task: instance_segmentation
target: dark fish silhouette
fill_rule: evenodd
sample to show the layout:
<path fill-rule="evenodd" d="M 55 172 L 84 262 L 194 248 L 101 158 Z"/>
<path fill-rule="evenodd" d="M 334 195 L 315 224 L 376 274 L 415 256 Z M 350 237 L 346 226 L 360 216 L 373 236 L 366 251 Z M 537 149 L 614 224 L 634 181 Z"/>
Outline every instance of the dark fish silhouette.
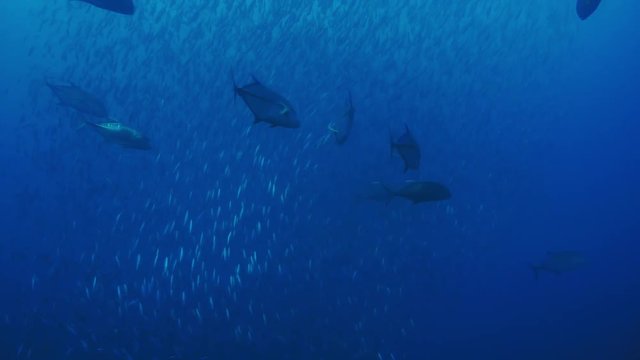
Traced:
<path fill-rule="evenodd" d="M 558 275 L 563 273 L 572 271 L 584 265 L 587 262 L 581 253 L 574 251 L 549 251 L 547 255 L 546 259 L 539 263 L 530 265 L 536 279 L 538 278 L 541 271 L 549 272 Z"/>
<path fill-rule="evenodd" d="M 253 82 L 244 86 L 240 87 L 234 82 L 234 91 L 237 96 L 240 96 L 254 116 L 254 124 L 262 122 L 269 123 L 272 127 L 299 128 L 300 124 L 295 111 L 289 101 L 277 93 L 263 85 L 253 76 Z"/>
<path fill-rule="evenodd" d="M 132 0 L 76 0 L 78 1 L 87 3 L 103 9 L 122 14 L 127 15 L 132 15 L 135 11 L 135 7 Z"/>
<path fill-rule="evenodd" d="M 601 0 L 578 0 L 576 7 L 577 14 L 581 20 L 585 20 L 593 14 L 596 10 L 600 4 Z"/>
<path fill-rule="evenodd" d="M 101 135 L 107 142 L 116 144 L 126 148 L 142 150 L 151 150 L 151 145 L 149 139 L 136 130 L 117 122 L 113 122 L 95 123 L 87 121 L 85 123 Z"/>
<path fill-rule="evenodd" d="M 336 143 L 340 145 L 345 144 L 349 137 L 353 127 L 355 110 L 353 106 L 352 97 L 350 91 L 348 95 L 347 105 L 347 109 L 344 114 L 344 120 L 342 125 L 340 128 L 336 128 L 333 124 L 329 125 L 329 130 L 334 133 Z"/>
<path fill-rule="evenodd" d="M 419 169 L 421 156 L 420 147 L 411 133 L 407 125 L 405 123 L 405 133 L 396 140 L 395 141 L 391 135 L 390 140 L 391 151 L 396 151 L 404 161 L 404 173 L 411 169 L 411 170 L 415 170 Z"/>
<path fill-rule="evenodd" d="M 415 204 L 426 202 L 443 201 L 451 198 L 451 194 L 449 189 L 440 183 L 428 181 L 410 181 L 406 185 L 395 191 L 385 186 L 385 187 L 390 197 L 400 197 L 405 198 L 411 201 Z"/>
<path fill-rule="evenodd" d="M 57 85 L 47 82 L 46 84 L 52 91 L 59 100 L 61 106 L 69 107 L 79 112 L 98 118 L 108 118 L 109 116 L 108 111 L 104 104 L 98 98 L 73 84 L 65 85 Z"/>

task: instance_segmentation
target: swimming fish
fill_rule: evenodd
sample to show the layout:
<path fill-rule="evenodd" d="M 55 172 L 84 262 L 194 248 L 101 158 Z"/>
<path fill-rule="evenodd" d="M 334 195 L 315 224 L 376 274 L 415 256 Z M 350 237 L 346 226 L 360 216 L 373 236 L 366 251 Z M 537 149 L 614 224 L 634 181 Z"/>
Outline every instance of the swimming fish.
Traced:
<path fill-rule="evenodd" d="M 122 14 L 127 15 L 133 15 L 135 12 L 135 7 L 132 0 L 76 0 L 78 1 L 87 3 L 103 9 Z"/>
<path fill-rule="evenodd" d="M 585 20 L 593 14 L 596 10 L 600 4 L 601 0 L 577 0 L 576 9 L 577 14 L 581 20 Z"/>
<path fill-rule="evenodd" d="M 347 109 L 343 116 L 344 119 L 342 127 L 337 129 L 334 124 L 329 125 L 329 130 L 334 134 L 336 143 L 339 145 L 345 144 L 350 135 L 353 126 L 355 109 L 354 110 L 351 93 L 349 91 L 347 102 Z"/>
<path fill-rule="evenodd" d="M 85 121 L 85 123 L 101 135 L 107 142 L 116 144 L 126 148 L 142 150 L 148 150 L 152 149 L 149 139 L 138 131 L 115 121 L 99 123 L 96 123 Z"/>
<path fill-rule="evenodd" d="M 61 106 L 69 107 L 79 112 L 98 118 L 108 118 L 109 116 L 108 111 L 104 104 L 98 98 L 84 90 L 73 84 L 63 85 L 57 85 L 47 82 L 46 84 L 52 91 L 59 100 Z"/>
<path fill-rule="evenodd" d="M 419 203 L 439 201 L 450 199 L 452 195 L 449 189 L 445 186 L 439 183 L 430 181 L 409 181 L 404 186 L 397 190 L 393 190 L 386 186 L 385 188 L 390 197 L 401 197 L 410 200 L 414 205 Z"/>
<path fill-rule="evenodd" d="M 401 156 L 404 163 L 404 170 L 405 174 L 409 170 L 419 170 L 421 154 L 419 146 L 406 124 L 405 125 L 405 133 L 396 140 L 390 134 L 390 143 L 392 154 L 394 150 Z"/>
<path fill-rule="evenodd" d="M 580 267 L 587 262 L 581 253 L 574 251 L 549 251 L 547 255 L 546 259 L 539 263 L 530 265 L 536 279 L 538 278 L 541 271 L 544 271 L 559 275 L 563 273 L 572 271 Z"/>
<path fill-rule="evenodd" d="M 262 122 L 269 123 L 272 127 L 299 128 L 300 124 L 295 111 L 289 101 L 282 96 L 260 83 L 254 76 L 252 82 L 240 88 L 234 81 L 234 92 L 236 96 L 240 96 L 254 116 L 254 124 Z"/>

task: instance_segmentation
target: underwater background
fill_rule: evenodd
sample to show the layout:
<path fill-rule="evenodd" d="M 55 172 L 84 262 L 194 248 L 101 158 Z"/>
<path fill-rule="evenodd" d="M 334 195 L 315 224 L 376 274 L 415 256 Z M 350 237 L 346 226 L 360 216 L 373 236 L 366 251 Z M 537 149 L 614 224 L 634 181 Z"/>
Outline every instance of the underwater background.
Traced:
<path fill-rule="evenodd" d="M 640 40 L 640 1 L 606 0 L 586 22 L 576 17 L 574 0 L 404 0 L 276 0 L 138 0 L 132 17 L 114 13 L 78 1 L 4 0 L 0 3 L 0 230 L 0 359 L 552 359 L 640 360 Z M 150 152 L 125 149 L 108 143 L 82 124 L 86 116 L 60 105 L 45 84 L 49 81 L 75 84 L 104 100 L 112 117 L 143 132 L 153 144 Z M 297 130 L 257 125 L 244 103 L 234 95 L 232 75 L 242 85 L 254 76 L 293 103 L 301 125 Z M 451 200 L 414 205 L 400 198 L 387 201 L 359 196 L 377 181 L 396 188 L 408 180 L 436 180 L 451 189 Z M 404 173 L 401 158 L 389 152 L 389 135 L 401 135 L 406 123 L 421 146 L 421 168 Z M 531 270 L 553 251 L 572 251 L 584 257 L 584 265 L 558 275 Z M 352 134 L 345 144 L 337 146 L 327 126 L 342 118 L 348 93 L 352 94 L 355 117 Z"/>

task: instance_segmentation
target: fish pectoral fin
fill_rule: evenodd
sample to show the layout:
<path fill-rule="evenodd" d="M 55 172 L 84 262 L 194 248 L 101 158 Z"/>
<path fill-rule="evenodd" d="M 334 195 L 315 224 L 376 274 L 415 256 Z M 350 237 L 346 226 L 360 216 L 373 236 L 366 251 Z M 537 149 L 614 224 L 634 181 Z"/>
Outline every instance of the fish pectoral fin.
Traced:
<path fill-rule="evenodd" d="M 290 109 L 289 108 L 287 105 L 281 103 L 279 104 L 283 107 L 281 111 L 280 112 L 281 115 L 283 115 L 289 112 Z"/>
<path fill-rule="evenodd" d="M 328 126 L 328 130 L 333 133 L 338 134 L 339 132 L 338 130 L 334 128 L 334 124 L 329 124 Z"/>

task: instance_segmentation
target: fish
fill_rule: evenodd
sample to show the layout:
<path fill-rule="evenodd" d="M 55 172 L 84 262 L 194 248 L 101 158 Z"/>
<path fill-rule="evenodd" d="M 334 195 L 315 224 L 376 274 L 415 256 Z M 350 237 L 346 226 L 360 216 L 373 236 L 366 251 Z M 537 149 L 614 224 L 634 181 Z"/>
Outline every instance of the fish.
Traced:
<path fill-rule="evenodd" d="M 445 186 L 437 182 L 429 181 L 410 181 L 397 190 L 393 190 L 389 187 L 385 185 L 385 189 L 390 197 L 401 197 L 411 201 L 414 205 L 420 203 L 441 201 L 450 199 L 452 195 L 449 189 Z"/>
<path fill-rule="evenodd" d="M 405 133 L 395 140 L 394 140 L 392 135 L 390 135 L 390 142 L 391 152 L 396 151 L 402 159 L 404 163 L 404 170 L 405 174 L 409 170 L 418 170 L 420 165 L 421 153 L 419 145 L 413 136 L 408 126 L 405 123 Z"/>
<path fill-rule="evenodd" d="M 586 263 L 586 260 L 581 253 L 574 251 L 548 251 L 545 259 L 539 263 L 530 265 L 536 279 L 538 279 L 541 271 L 549 272 L 558 275 L 568 272 L 573 271 L 582 266 Z"/>
<path fill-rule="evenodd" d="M 343 116 L 344 119 L 342 128 L 336 128 L 334 124 L 330 124 L 328 128 L 334 135 L 335 137 L 336 144 L 341 145 L 345 143 L 348 139 L 351 133 L 353 127 L 355 110 L 352 99 L 351 92 L 349 92 L 347 102 L 347 108 Z"/>
<path fill-rule="evenodd" d="M 577 0 L 576 11 L 578 16 L 581 20 L 585 20 L 591 16 L 596 10 L 600 4 L 602 0 Z"/>
<path fill-rule="evenodd" d="M 138 131 L 132 128 L 126 126 L 118 122 L 112 121 L 109 122 L 95 123 L 89 121 L 85 121 L 86 124 L 100 134 L 107 142 L 119 145 L 125 148 L 141 150 L 150 150 L 152 147 L 148 138 Z"/>
<path fill-rule="evenodd" d="M 109 118 L 109 113 L 103 102 L 95 96 L 79 87 L 74 84 L 67 84 L 63 85 L 59 84 L 53 84 L 47 81 L 46 84 L 58 99 L 61 106 L 68 107 L 84 114 L 99 118 Z"/>
<path fill-rule="evenodd" d="M 238 86 L 234 79 L 234 93 L 242 99 L 254 116 L 254 125 L 263 122 L 268 123 L 272 127 L 295 128 L 299 128 L 300 124 L 296 112 L 290 102 L 281 95 L 265 86 L 252 75 L 252 82 L 244 86 Z"/>
<path fill-rule="evenodd" d="M 75 0 L 77 1 L 84 2 L 92 5 L 99 8 L 113 12 L 126 15 L 133 15 L 135 12 L 135 8 L 133 0 Z"/>

